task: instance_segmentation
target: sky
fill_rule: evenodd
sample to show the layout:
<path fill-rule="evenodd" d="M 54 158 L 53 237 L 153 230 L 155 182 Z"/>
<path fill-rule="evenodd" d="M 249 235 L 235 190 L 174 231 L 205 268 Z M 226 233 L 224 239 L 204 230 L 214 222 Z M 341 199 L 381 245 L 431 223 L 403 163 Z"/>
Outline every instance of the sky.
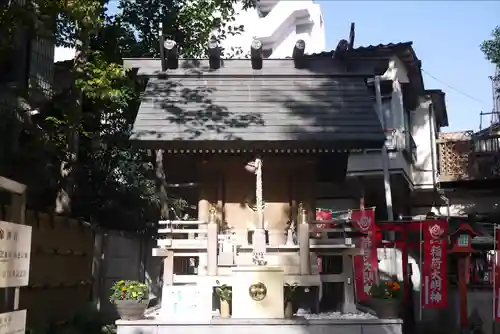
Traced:
<path fill-rule="evenodd" d="M 478 130 L 480 126 L 480 111 L 492 112 L 492 92 L 490 76 L 494 74 L 494 67 L 485 58 L 479 47 L 482 41 L 490 38 L 492 30 L 500 23 L 500 1 L 436 1 L 356 1 L 318 0 L 323 12 L 325 26 L 327 51 L 335 48 L 340 39 L 348 39 L 351 21 L 356 23 L 355 46 L 375 45 L 381 43 L 394 43 L 412 41 L 417 56 L 422 62 L 423 75 L 426 89 L 442 89 L 446 94 L 447 108 L 450 126 L 442 131 Z M 489 126 L 490 116 L 482 116 L 483 128 Z M 115 11 L 117 0 L 111 0 L 110 10 Z"/>
<path fill-rule="evenodd" d="M 447 108 L 450 126 L 442 131 L 479 130 L 481 111 L 492 112 L 492 94 L 491 81 L 488 77 L 494 74 L 494 67 L 485 58 L 479 47 L 482 41 L 490 38 L 492 30 L 500 23 L 500 1 L 346 1 L 324 0 L 316 2 L 321 4 L 325 25 L 327 49 L 334 49 L 341 38 L 348 39 L 351 21 L 356 23 L 355 46 L 366 46 L 372 44 L 412 41 L 417 56 L 422 62 L 423 76 L 426 89 L 442 89 L 446 94 Z M 491 116 L 483 116 L 483 128 L 489 125 Z"/>

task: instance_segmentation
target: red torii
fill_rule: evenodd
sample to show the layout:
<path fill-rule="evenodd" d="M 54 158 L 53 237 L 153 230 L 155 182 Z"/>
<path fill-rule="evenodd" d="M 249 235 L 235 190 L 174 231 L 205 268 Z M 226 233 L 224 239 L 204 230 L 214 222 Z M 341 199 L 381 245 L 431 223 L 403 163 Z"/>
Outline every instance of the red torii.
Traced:
<path fill-rule="evenodd" d="M 443 217 L 432 216 L 432 217 L 427 216 L 425 220 L 391 221 L 393 222 L 386 221 L 378 222 L 376 239 L 380 247 L 396 247 L 401 249 L 402 257 L 402 267 L 404 291 L 404 305 L 407 306 L 409 301 L 409 291 L 407 287 L 409 286 L 408 267 L 408 249 L 419 249 L 422 244 L 421 228 L 424 221 L 428 219 L 438 219 Z M 452 240 L 452 246 L 448 253 L 460 255 L 466 255 L 473 252 L 470 240 L 479 235 L 468 223 L 463 223 L 454 231 L 449 231 L 449 235 Z M 460 297 L 459 307 L 460 311 L 460 322 L 461 328 L 467 328 L 468 324 L 467 309 L 467 285 L 469 269 L 468 257 L 459 255 L 458 270 Z M 401 240 L 389 241 L 382 241 L 381 233 L 382 231 L 401 232 Z M 408 243 L 406 239 L 409 231 L 416 232 L 420 235 L 419 242 Z M 468 241 L 461 246 L 458 236 L 463 235 L 468 236 Z"/>
<path fill-rule="evenodd" d="M 403 297 L 404 305 L 407 306 L 410 298 L 408 286 L 409 286 L 408 267 L 408 249 L 420 249 L 421 245 L 421 239 L 419 242 L 409 243 L 407 241 L 408 232 L 411 231 L 420 233 L 424 220 L 400 220 L 398 221 L 381 221 L 376 224 L 377 232 L 376 239 L 378 243 L 377 247 L 395 247 L 400 249 L 402 254 L 402 269 L 404 290 L 403 291 L 404 295 Z M 382 241 L 382 232 L 401 232 L 401 240 L 387 241 Z"/>

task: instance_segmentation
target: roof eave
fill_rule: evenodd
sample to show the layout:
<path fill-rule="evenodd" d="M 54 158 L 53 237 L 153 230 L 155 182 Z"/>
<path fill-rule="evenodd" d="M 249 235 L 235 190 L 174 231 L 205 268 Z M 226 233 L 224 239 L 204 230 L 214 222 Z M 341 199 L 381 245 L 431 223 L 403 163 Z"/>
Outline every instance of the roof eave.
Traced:
<path fill-rule="evenodd" d="M 142 139 L 138 135 L 133 133 L 130 138 L 131 143 L 137 147 L 152 149 L 164 149 L 172 153 L 232 153 L 258 151 L 273 153 L 317 153 L 340 152 L 359 152 L 368 149 L 381 149 L 385 142 L 385 138 L 378 140 L 341 140 L 332 142 L 291 140 L 278 142 L 242 140 L 204 140 L 200 141 L 168 140 L 146 138 Z"/>
<path fill-rule="evenodd" d="M 435 110 L 438 112 L 438 117 L 439 125 L 440 127 L 444 127 L 449 126 L 449 123 L 447 111 L 445 98 L 445 94 L 442 90 L 436 89 L 432 89 L 430 90 L 425 90 L 425 93 L 430 95 L 431 98 L 433 103 L 435 104 L 436 108 Z"/>

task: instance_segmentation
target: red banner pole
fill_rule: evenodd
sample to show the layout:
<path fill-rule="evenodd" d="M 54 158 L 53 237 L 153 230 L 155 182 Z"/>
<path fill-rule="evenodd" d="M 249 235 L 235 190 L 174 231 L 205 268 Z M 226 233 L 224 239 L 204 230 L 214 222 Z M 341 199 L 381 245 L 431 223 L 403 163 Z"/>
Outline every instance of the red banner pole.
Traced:
<path fill-rule="evenodd" d="M 408 250 L 407 246 L 405 242 L 401 245 L 402 262 L 403 286 L 403 294 L 404 292 L 403 298 L 405 310 L 407 310 L 409 305 L 409 300 L 410 295 L 409 286 L 410 286 L 409 282 L 410 278 L 408 276 Z M 407 230 L 406 228 L 402 230 L 402 240 L 406 242 L 407 236 Z"/>
<path fill-rule="evenodd" d="M 466 256 L 468 255 L 463 254 L 459 254 L 458 262 L 457 267 L 458 265 L 458 269 L 459 303 L 459 309 L 460 325 L 461 329 L 466 330 L 468 327 L 468 313 L 467 306 L 468 300 L 467 296 L 468 292 L 466 278 L 466 273 L 467 269 L 466 262 Z"/>
<path fill-rule="evenodd" d="M 423 222 L 420 222 L 419 227 L 419 262 L 420 274 L 419 305 L 419 320 L 421 323 L 422 319 L 423 303 L 422 304 L 423 292 L 423 270 L 422 272 L 423 264 Z"/>
<path fill-rule="evenodd" d="M 498 245 L 500 245 L 500 233 L 498 233 L 496 223 L 494 226 L 494 231 L 495 237 L 494 235 L 495 242 L 493 258 L 493 273 L 494 277 L 493 282 L 493 306 L 494 314 L 493 316 L 494 322 L 498 322 L 500 319 L 500 271 L 498 251 Z"/>

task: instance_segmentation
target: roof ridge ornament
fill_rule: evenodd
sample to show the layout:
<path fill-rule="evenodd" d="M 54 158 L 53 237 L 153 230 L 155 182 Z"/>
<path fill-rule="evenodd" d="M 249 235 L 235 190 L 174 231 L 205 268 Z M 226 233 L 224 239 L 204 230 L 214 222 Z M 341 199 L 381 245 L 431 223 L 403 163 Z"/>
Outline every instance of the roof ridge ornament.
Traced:
<path fill-rule="evenodd" d="M 304 55 L 305 51 L 305 47 L 306 45 L 304 40 L 300 39 L 295 43 L 295 45 L 292 54 L 294 61 L 295 68 L 299 69 L 303 69 L 305 66 L 305 59 Z"/>
<path fill-rule="evenodd" d="M 338 43 L 338 44 L 334 52 L 333 57 L 335 59 L 345 59 L 346 52 L 348 51 L 349 47 L 349 43 L 347 40 L 343 39 L 341 39 Z"/>
<path fill-rule="evenodd" d="M 179 64 L 178 59 L 178 45 L 174 40 L 168 39 L 165 40 L 165 36 L 161 34 L 159 39 L 160 43 L 160 48 L 161 68 L 163 73 L 168 69 L 177 69 Z"/>
<path fill-rule="evenodd" d="M 209 63 L 210 69 L 215 70 L 220 68 L 221 66 L 221 49 L 215 36 L 214 37 L 213 35 L 208 43 L 208 47 Z"/>
<path fill-rule="evenodd" d="M 263 65 L 263 52 L 262 47 L 263 45 L 261 41 L 257 39 L 254 39 L 251 44 L 251 52 L 250 50 L 251 59 L 252 69 L 257 70 L 258 70 L 262 69 Z"/>

